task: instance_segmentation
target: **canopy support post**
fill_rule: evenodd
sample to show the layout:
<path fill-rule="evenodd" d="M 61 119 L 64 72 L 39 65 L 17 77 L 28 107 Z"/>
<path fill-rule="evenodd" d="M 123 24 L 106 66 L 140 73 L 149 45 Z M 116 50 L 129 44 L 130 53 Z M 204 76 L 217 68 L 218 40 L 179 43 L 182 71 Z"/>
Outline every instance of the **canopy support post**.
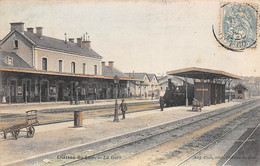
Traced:
<path fill-rule="evenodd" d="M 186 98 L 186 107 L 188 107 L 188 87 L 187 80 L 187 76 L 186 74 L 185 81 L 185 86 L 186 96 L 185 94 Z"/>

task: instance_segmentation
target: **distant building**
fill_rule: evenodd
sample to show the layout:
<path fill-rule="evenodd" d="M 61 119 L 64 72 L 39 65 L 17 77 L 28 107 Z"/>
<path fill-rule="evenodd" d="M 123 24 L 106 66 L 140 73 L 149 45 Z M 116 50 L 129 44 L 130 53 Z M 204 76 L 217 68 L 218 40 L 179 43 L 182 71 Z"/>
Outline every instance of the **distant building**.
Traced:
<path fill-rule="evenodd" d="M 123 73 L 129 77 L 129 78 L 143 80 L 141 81 L 129 81 L 129 86 L 130 96 L 134 97 L 147 98 L 148 98 L 148 90 L 150 86 L 150 81 L 148 75 L 145 73 Z"/>
<path fill-rule="evenodd" d="M 235 93 L 235 99 L 241 99 L 245 100 L 249 98 L 249 93 L 247 88 L 243 85 L 239 83 L 239 84 L 234 87 Z"/>
<path fill-rule="evenodd" d="M 124 78 L 128 78 L 127 75 L 126 75 L 118 69 L 114 67 L 114 61 L 108 61 L 108 65 L 107 67 L 105 62 L 102 62 L 102 75 L 104 76 L 108 76 L 115 77 L 117 75 L 119 77 Z M 130 97 L 130 91 L 129 87 L 128 82 L 124 82 L 126 83 L 120 84 L 118 86 L 118 98 L 123 98 Z M 113 83 L 109 83 L 111 84 L 106 88 L 100 89 L 105 92 L 99 94 L 103 94 L 106 95 L 101 98 L 115 98 L 113 91 L 114 84 Z M 133 82 L 135 82 L 134 80 Z"/>
<path fill-rule="evenodd" d="M 149 79 L 148 95 L 150 97 L 152 97 L 152 93 L 156 99 L 157 98 L 159 97 L 159 83 L 156 75 L 154 74 L 147 74 Z"/>
<path fill-rule="evenodd" d="M 259 96 L 260 94 L 260 77 L 243 77 L 243 79 L 239 80 L 233 80 L 230 85 L 231 87 L 232 88 L 236 86 L 236 85 L 240 83 L 241 84 L 245 86 L 245 88 L 246 86 L 251 97 L 252 96 Z"/>

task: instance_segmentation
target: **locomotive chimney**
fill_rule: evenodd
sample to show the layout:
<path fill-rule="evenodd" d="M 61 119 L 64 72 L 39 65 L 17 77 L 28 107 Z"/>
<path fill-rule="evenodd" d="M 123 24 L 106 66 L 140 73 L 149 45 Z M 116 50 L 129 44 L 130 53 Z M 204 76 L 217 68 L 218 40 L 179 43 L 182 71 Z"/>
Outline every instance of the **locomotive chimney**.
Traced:
<path fill-rule="evenodd" d="M 173 90 L 172 86 L 171 79 L 168 79 L 168 87 L 171 92 Z"/>

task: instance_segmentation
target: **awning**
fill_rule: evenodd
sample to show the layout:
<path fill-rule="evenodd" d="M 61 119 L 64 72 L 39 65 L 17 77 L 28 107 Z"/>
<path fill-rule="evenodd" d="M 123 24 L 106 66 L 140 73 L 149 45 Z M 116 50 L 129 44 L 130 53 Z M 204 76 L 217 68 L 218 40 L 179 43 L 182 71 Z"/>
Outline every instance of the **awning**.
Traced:
<path fill-rule="evenodd" d="M 114 77 L 112 76 L 93 75 L 88 74 L 64 73 L 48 71 L 44 71 L 31 69 L 17 68 L 0 68 L 0 71 L 13 72 L 23 73 L 36 74 L 49 75 L 58 76 L 62 76 L 77 77 L 88 78 L 92 78 L 109 79 L 114 79 Z M 131 78 L 125 77 L 119 77 L 119 80 L 123 80 L 136 81 L 141 81 L 143 80 Z"/>
<path fill-rule="evenodd" d="M 191 68 L 187 68 L 176 70 L 168 71 L 167 74 L 169 75 L 173 75 L 177 76 L 190 78 L 197 79 L 242 79 L 241 77 L 236 75 L 225 72 L 224 71 L 216 70 L 202 68 L 190 67 Z"/>

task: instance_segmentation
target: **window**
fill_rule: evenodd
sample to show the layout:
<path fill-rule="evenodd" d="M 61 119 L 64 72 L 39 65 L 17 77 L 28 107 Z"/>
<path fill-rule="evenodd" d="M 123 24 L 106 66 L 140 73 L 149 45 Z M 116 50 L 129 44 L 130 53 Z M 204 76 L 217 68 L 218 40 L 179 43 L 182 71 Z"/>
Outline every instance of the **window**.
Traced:
<path fill-rule="evenodd" d="M 83 74 L 86 74 L 86 63 L 83 63 Z"/>
<path fill-rule="evenodd" d="M 238 94 L 242 94 L 242 90 L 238 90 Z"/>
<path fill-rule="evenodd" d="M 59 72 L 62 72 L 62 60 L 59 60 Z"/>
<path fill-rule="evenodd" d="M 71 72 L 74 73 L 75 73 L 75 62 L 72 62 L 71 65 Z"/>
<path fill-rule="evenodd" d="M 14 43 L 14 49 L 18 49 L 18 40 L 15 40 Z"/>
<path fill-rule="evenodd" d="M 7 57 L 7 65 L 12 66 L 13 66 L 13 58 L 11 57 Z"/>
<path fill-rule="evenodd" d="M 47 71 L 47 58 L 42 58 L 42 70 Z"/>
<path fill-rule="evenodd" d="M 94 75 L 97 75 L 97 65 L 94 65 Z"/>

